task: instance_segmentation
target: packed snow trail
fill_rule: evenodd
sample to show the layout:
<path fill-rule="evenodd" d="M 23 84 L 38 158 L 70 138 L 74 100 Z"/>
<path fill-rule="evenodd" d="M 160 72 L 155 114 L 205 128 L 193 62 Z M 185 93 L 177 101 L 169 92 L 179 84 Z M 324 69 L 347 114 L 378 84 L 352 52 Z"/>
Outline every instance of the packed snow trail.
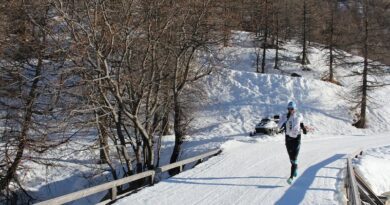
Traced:
<path fill-rule="evenodd" d="M 298 176 L 291 186 L 287 184 L 286 180 L 290 172 L 290 166 L 282 135 L 280 135 L 273 141 L 254 140 L 250 141 L 229 141 L 222 145 L 223 152 L 218 156 L 214 157 L 192 169 L 184 172 L 169 179 L 162 181 L 151 187 L 146 188 L 119 201 L 115 204 L 165 204 L 169 205 L 178 204 L 265 204 L 340 204 L 342 197 L 341 189 L 344 175 L 345 155 L 354 151 L 359 148 L 375 147 L 390 144 L 389 133 L 372 136 L 317 136 L 303 137 L 300 154 L 298 158 L 299 170 Z"/>

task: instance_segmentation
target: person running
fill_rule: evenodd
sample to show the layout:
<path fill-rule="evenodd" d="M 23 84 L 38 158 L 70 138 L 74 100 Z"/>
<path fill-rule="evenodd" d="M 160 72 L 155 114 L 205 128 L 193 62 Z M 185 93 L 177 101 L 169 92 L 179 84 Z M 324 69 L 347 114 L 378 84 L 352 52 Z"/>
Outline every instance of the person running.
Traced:
<path fill-rule="evenodd" d="M 298 156 L 301 142 L 301 130 L 305 134 L 308 132 L 304 125 L 302 116 L 296 113 L 297 108 L 296 103 L 291 101 L 287 105 L 288 113 L 281 116 L 278 126 L 279 130 L 285 131 L 285 143 L 289 157 L 291 165 L 291 169 L 290 176 L 287 181 L 288 184 L 291 184 L 293 180 L 297 175 L 298 164 L 297 161 Z"/>

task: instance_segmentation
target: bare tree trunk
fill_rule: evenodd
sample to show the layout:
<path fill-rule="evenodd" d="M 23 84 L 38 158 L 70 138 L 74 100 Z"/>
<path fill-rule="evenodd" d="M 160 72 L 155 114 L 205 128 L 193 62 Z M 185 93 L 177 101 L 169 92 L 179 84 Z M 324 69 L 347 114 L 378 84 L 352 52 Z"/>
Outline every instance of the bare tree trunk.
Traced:
<path fill-rule="evenodd" d="M 290 13 L 288 3 L 291 1 L 289 0 L 285 0 L 285 4 L 284 15 L 285 15 L 284 22 L 285 27 L 284 40 L 286 41 L 290 38 L 291 32 L 291 26 Z"/>
<path fill-rule="evenodd" d="M 108 139 L 107 124 L 104 119 L 100 119 L 100 117 L 98 116 L 96 116 L 97 120 L 97 124 L 99 132 L 99 136 L 100 154 L 100 163 L 102 164 L 107 163 L 110 161 L 109 156 Z"/>
<path fill-rule="evenodd" d="M 333 3 L 330 3 L 331 9 L 331 14 L 330 29 L 330 33 L 329 55 L 329 82 L 334 82 L 334 73 L 333 69 L 334 61 L 334 53 L 333 55 L 334 49 L 334 22 L 335 6 L 333 6 Z"/>
<path fill-rule="evenodd" d="M 260 73 L 260 47 L 256 49 L 256 72 L 259 73 Z"/>
<path fill-rule="evenodd" d="M 11 165 L 8 169 L 4 177 L 1 178 L 0 183 L 0 190 L 5 190 L 9 185 L 12 180 L 17 180 L 16 172 L 19 165 L 22 160 L 26 145 L 27 145 L 27 134 L 29 131 L 32 122 L 33 108 L 35 102 L 39 94 L 37 90 L 39 81 L 40 81 L 41 75 L 42 59 L 40 55 L 35 71 L 34 79 L 32 83 L 26 103 L 27 107 L 26 107 L 23 119 L 22 125 L 21 132 L 18 136 L 19 143 L 17 147 L 17 151 L 14 159 Z"/>
<path fill-rule="evenodd" d="M 307 47 L 306 43 L 307 39 L 307 5 L 306 0 L 304 0 L 303 5 L 304 3 L 303 14 L 303 31 L 302 35 L 303 35 L 302 39 L 302 43 L 303 47 L 302 54 L 301 65 L 303 66 L 307 64 L 307 60 L 306 62 L 307 56 Z"/>
<path fill-rule="evenodd" d="M 363 52 L 364 58 L 364 65 L 362 79 L 362 84 L 361 88 L 362 96 L 360 107 L 360 111 L 359 120 L 353 125 L 359 128 L 365 128 L 366 126 L 366 118 L 367 100 L 368 80 L 367 81 L 368 73 L 368 42 L 368 23 L 369 25 L 368 18 L 368 9 L 369 5 L 368 4 L 368 0 L 365 0 L 365 5 L 364 10 L 365 8 L 364 14 L 365 12 L 364 21 L 364 48 Z"/>
<path fill-rule="evenodd" d="M 265 29 L 264 36 L 263 47 L 262 62 L 261 69 L 262 69 L 261 73 L 265 73 L 266 55 L 267 45 L 269 29 L 268 20 L 269 22 L 268 7 L 268 0 L 265 0 L 265 18 Z"/>
<path fill-rule="evenodd" d="M 110 158 L 110 151 L 108 141 L 109 136 L 108 131 L 109 122 L 108 122 L 106 117 L 101 118 L 96 112 L 96 119 L 99 132 L 99 139 L 100 151 L 99 149 L 100 155 L 100 159 L 99 163 L 103 164 L 107 164 L 109 166 L 114 180 L 118 179 L 117 173 L 115 168 Z"/>
<path fill-rule="evenodd" d="M 181 126 L 183 122 L 181 118 L 183 114 L 182 111 L 180 103 L 178 97 L 178 95 L 176 95 L 173 100 L 174 106 L 174 126 L 175 142 L 173 152 L 170 159 L 170 163 L 173 163 L 177 161 L 179 157 L 181 150 L 181 146 L 183 142 L 184 135 L 182 126 Z M 176 174 L 179 173 L 179 169 L 173 169 L 168 172 L 171 176 Z"/>
<path fill-rule="evenodd" d="M 128 176 L 132 175 L 134 173 L 133 170 L 130 157 L 126 148 L 127 147 L 126 144 L 124 136 L 122 130 L 122 113 L 121 109 L 119 110 L 118 111 L 117 118 L 115 121 L 116 129 L 119 140 L 121 144 L 121 149 L 120 147 L 121 153 L 122 155 L 125 160 L 127 168 L 127 172 L 126 172 Z"/>
<path fill-rule="evenodd" d="M 275 56 L 274 69 L 279 69 L 279 64 L 278 66 L 279 62 L 279 10 L 277 10 L 275 16 L 276 14 L 276 34 L 275 32 L 276 38 L 276 42 L 275 46 L 276 44 Z"/>
<path fill-rule="evenodd" d="M 223 30 L 223 41 L 224 47 L 227 47 L 228 45 L 229 39 L 229 35 L 230 31 L 228 25 L 228 12 L 229 12 L 228 10 L 226 0 L 224 3 L 224 18 L 223 23 L 224 21 Z"/>

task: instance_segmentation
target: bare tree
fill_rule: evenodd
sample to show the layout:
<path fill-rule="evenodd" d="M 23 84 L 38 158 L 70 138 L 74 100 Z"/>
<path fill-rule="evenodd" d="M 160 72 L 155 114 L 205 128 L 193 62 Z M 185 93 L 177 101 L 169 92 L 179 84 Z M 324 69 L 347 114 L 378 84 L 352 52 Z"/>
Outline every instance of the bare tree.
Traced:
<path fill-rule="evenodd" d="M 5 31 L 1 37 L 0 56 L 1 60 L 0 65 L 1 82 L 0 113 L 0 125 L 3 129 L 0 144 L 0 180 L 1 200 L 15 200 L 18 195 L 14 194 L 21 190 L 27 195 L 23 188 L 23 184 L 17 172 L 23 169 L 22 162 L 31 161 L 34 154 L 40 154 L 67 141 L 67 139 L 60 136 L 61 132 L 65 131 L 67 118 L 63 111 L 69 106 L 61 94 L 63 89 L 66 85 L 62 76 L 65 63 L 64 55 L 66 48 L 61 42 L 61 38 L 54 35 L 54 31 L 58 24 L 54 19 L 50 11 L 51 7 L 46 1 L 27 2 L 21 1 L 6 2 L 6 7 L 2 7 L 1 14 L 4 18 L 3 31 Z"/>
<path fill-rule="evenodd" d="M 173 116 L 175 140 L 174 148 L 170 160 L 171 163 L 176 162 L 179 158 L 181 148 L 188 126 L 188 115 L 185 111 L 184 97 L 183 93 L 191 82 L 194 82 L 207 75 L 211 72 L 210 66 L 202 67 L 197 67 L 196 58 L 198 51 L 207 51 L 210 42 L 207 33 L 207 27 L 205 27 L 205 16 L 208 10 L 209 0 L 200 0 L 198 1 L 187 1 L 183 2 L 183 12 L 179 19 L 178 27 L 171 28 L 178 31 L 181 30 L 185 32 L 174 32 L 173 39 L 181 39 L 181 41 L 173 41 L 172 47 L 175 56 L 174 61 L 175 62 L 172 79 L 173 109 Z M 177 173 L 177 169 L 170 172 L 171 175 Z"/>
<path fill-rule="evenodd" d="M 341 85 L 335 77 L 335 67 L 340 64 L 342 65 L 346 57 L 344 53 L 338 49 L 342 46 L 342 35 L 344 34 L 341 28 L 341 23 L 340 23 L 342 16 L 338 10 L 338 1 L 325 1 L 323 7 L 328 9 L 324 13 L 322 18 L 325 18 L 323 27 L 326 28 L 320 33 L 325 35 L 324 41 L 326 46 L 324 47 L 328 52 L 326 55 L 328 62 L 329 69 L 322 78 L 322 80 Z M 317 21 L 320 22 L 320 20 Z"/>
<path fill-rule="evenodd" d="M 356 23 L 359 23 L 363 29 L 363 31 L 360 36 L 358 36 L 359 47 L 363 54 L 363 62 L 354 62 L 354 65 L 361 65 L 363 69 L 356 70 L 353 74 L 361 77 L 361 84 L 353 88 L 352 97 L 353 101 L 355 104 L 354 108 L 358 108 L 357 120 L 353 125 L 358 128 L 363 128 L 367 127 L 367 108 L 369 107 L 369 103 L 374 103 L 375 99 L 370 98 L 370 94 L 375 88 L 382 87 L 390 83 L 381 80 L 380 76 L 386 75 L 386 66 L 380 63 L 380 55 L 375 55 L 378 51 L 377 47 L 387 46 L 380 40 L 386 38 L 385 23 L 388 16 L 384 15 L 389 8 L 384 5 L 389 5 L 384 1 L 363 0 L 362 5 L 357 5 L 356 9 L 362 12 L 356 12 Z M 378 56 L 376 58 L 369 60 L 369 56 Z"/>
<path fill-rule="evenodd" d="M 268 39 L 270 31 L 270 25 L 269 27 L 270 21 L 270 17 L 269 12 L 270 6 L 268 0 L 264 0 L 263 4 L 264 4 L 264 25 L 263 43 L 263 50 L 261 68 L 261 73 L 265 73 L 266 57 L 266 53 L 267 49 Z"/>
<path fill-rule="evenodd" d="M 307 50 L 308 25 L 308 5 L 307 1 L 309 0 L 303 0 L 303 7 L 302 11 L 303 15 L 302 16 L 302 55 L 301 62 L 302 66 L 303 66 L 309 63 L 307 55 Z"/>

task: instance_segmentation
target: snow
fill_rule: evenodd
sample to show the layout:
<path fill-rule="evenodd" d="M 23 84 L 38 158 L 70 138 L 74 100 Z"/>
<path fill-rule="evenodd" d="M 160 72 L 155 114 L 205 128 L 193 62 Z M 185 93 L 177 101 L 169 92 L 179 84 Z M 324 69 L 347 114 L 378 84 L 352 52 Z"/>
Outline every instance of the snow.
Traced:
<path fill-rule="evenodd" d="M 334 101 L 337 97 L 337 93 L 343 88 L 332 84 L 327 84 L 328 88 L 324 89 L 324 82 L 316 80 L 300 78 L 295 78 L 282 75 L 257 74 L 252 72 L 243 72 L 232 70 L 221 70 L 222 79 L 219 81 L 215 81 L 212 75 L 207 85 L 209 93 L 208 94 L 213 101 L 206 111 L 201 111 L 196 126 L 204 126 L 202 122 L 210 120 L 214 121 L 215 123 L 220 122 L 212 131 L 220 132 L 219 135 L 223 135 L 229 129 L 236 134 L 249 132 L 258 121 L 263 117 L 268 117 L 285 112 L 287 102 L 293 100 L 297 103 L 299 112 L 303 115 L 306 124 L 313 126 L 318 133 L 327 133 L 338 134 L 348 132 L 357 132 L 358 130 L 352 127 L 352 119 L 348 118 L 348 108 L 345 103 L 340 100 Z M 210 112 L 214 116 L 213 120 L 208 117 Z M 208 136 L 210 130 L 206 130 Z"/>
<path fill-rule="evenodd" d="M 345 162 L 345 155 L 359 148 L 386 147 L 369 150 L 357 164 L 363 175 L 370 179 L 373 173 L 379 174 L 370 181 L 378 192 L 390 191 L 389 181 L 379 181 L 387 172 L 389 163 L 388 152 L 390 143 L 390 107 L 386 104 L 389 99 L 390 87 L 380 88 L 372 94 L 377 104 L 368 110 L 369 129 L 360 130 L 352 126 L 353 116 L 347 102 L 342 97 L 351 89 L 350 85 L 360 79 L 346 76 L 359 67 L 345 68 L 336 68 L 338 79 L 344 86 L 340 86 L 319 80 L 327 70 L 324 54 L 327 52 L 320 49 L 320 45 L 312 44 L 309 55 L 311 71 L 306 72 L 302 71 L 301 65 L 294 60 L 301 51 L 296 41 L 287 42 L 280 52 L 282 58 L 280 70 L 274 70 L 272 60 L 275 54 L 273 50 L 267 51 L 267 74 L 255 73 L 256 50 L 253 46 L 251 33 L 235 31 L 229 46 L 220 48 L 218 56 L 221 61 L 214 73 L 203 80 L 208 101 L 201 105 L 195 115 L 190 135 L 186 138 L 180 158 L 185 159 L 216 148 L 221 148 L 223 152 L 192 169 L 148 187 L 117 202 L 118 204 L 340 204 L 344 200 L 342 190 Z M 81 138 L 60 150 L 41 156 L 47 158 L 61 158 L 57 163 L 59 167 L 46 169 L 42 165 L 28 164 L 33 171 L 26 173 L 26 188 L 41 200 L 50 198 L 85 188 L 110 179 L 108 173 L 101 170 L 105 168 L 95 164 L 93 160 L 98 158 L 98 153 L 85 148 L 91 144 L 87 139 Z M 299 160 L 299 176 L 291 186 L 287 186 L 286 179 L 290 172 L 288 156 L 284 146 L 284 136 L 280 134 L 274 137 L 266 136 L 248 137 L 249 133 L 262 118 L 284 113 L 289 100 L 294 100 L 298 106 L 298 111 L 303 117 L 304 122 L 313 131 L 303 137 Z M 174 140 L 172 136 L 166 136 L 163 140 L 161 165 L 167 164 Z M 99 194 L 73 204 L 93 204 L 106 193 Z M 291 72 L 304 76 L 300 78 L 290 77 Z M 353 57 L 355 61 L 360 61 L 361 57 Z M 83 151 L 71 152 L 82 147 Z M 385 167 L 376 165 L 380 161 Z"/>
<path fill-rule="evenodd" d="M 163 205 L 186 204 L 338 204 L 340 200 L 340 189 L 343 182 L 346 154 L 355 151 L 355 147 L 359 147 L 363 144 L 368 147 L 381 145 L 385 143 L 389 144 L 388 133 L 374 136 L 328 136 L 324 135 L 303 138 L 299 160 L 299 176 L 291 186 L 287 185 L 286 180 L 290 170 L 288 157 L 282 136 L 278 136 L 274 141 L 265 141 L 260 139 L 234 140 L 228 141 L 222 145 L 223 151 L 221 155 L 214 157 L 192 169 L 168 179 L 162 181 L 151 187 L 146 188 L 119 201 L 115 204 L 159 204 Z"/>
<path fill-rule="evenodd" d="M 363 155 L 363 156 L 358 159 L 355 163 L 358 171 L 365 180 L 370 186 L 376 195 L 381 195 L 386 192 L 390 192 L 390 146 L 382 146 L 384 147 L 379 147 L 366 150 Z"/>
<path fill-rule="evenodd" d="M 79 190 L 87 188 L 112 180 L 111 175 L 104 171 L 104 166 L 96 163 L 98 158 L 98 153 L 90 149 L 91 144 L 89 139 L 86 137 L 81 138 L 77 138 L 77 141 L 72 141 L 68 144 L 57 149 L 51 150 L 43 155 L 42 156 L 29 154 L 31 159 L 45 163 L 50 163 L 50 166 L 44 166 L 34 163 L 28 163 L 24 164 L 26 170 L 18 173 L 22 178 L 23 181 L 28 181 L 28 190 L 31 195 L 43 201 Z M 75 204 L 96 204 L 107 192 L 103 192 L 96 195 L 77 200 Z"/>

